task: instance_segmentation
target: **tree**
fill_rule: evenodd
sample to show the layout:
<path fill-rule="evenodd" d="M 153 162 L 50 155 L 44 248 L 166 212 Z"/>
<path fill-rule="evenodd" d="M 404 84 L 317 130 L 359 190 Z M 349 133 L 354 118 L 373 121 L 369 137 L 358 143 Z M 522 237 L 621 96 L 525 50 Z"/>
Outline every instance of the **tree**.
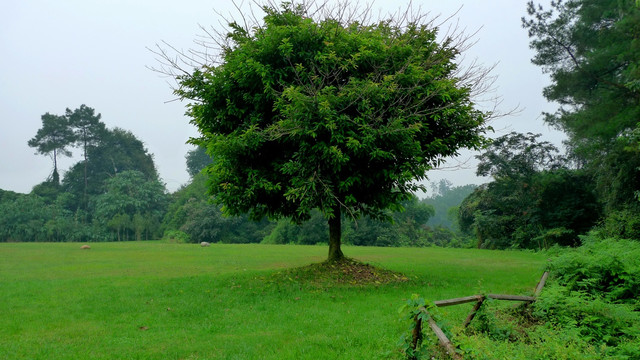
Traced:
<path fill-rule="evenodd" d="M 491 175 L 495 180 L 479 187 L 461 203 L 458 214 L 460 228 L 467 233 L 475 235 L 478 241 L 478 247 L 501 248 L 513 247 L 526 248 L 545 248 L 554 243 L 565 245 L 578 245 L 578 235 L 583 234 L 596 222 L 600 215 L 600 207 L 593 193 L 593 187 L 591 179 L 581 171 L 568 169 L 562 156 L 559 157 L 557 148 L 548 142 L 537 142 L 539 135 L 511 133 L 496 139 L 486 151 L 477 157 L 480 161 L 477 171 L 478 175 Z"/>
<path fill-rule="evenodd" d="M 62 183 L 63 190 L 70 193 L 74 199 L 69 205 L 73 205 L 72 210 L 82 209 L 91 212 L 92 208 L 83 206 L 85 195 L 88 200 L 105 192 L 105 182 L 122 172 L 133 170 L 141 172 L 147 180 L 160 180 L 152 156 L 144 146 L 143 142 L 130 132 L 119 128 L 103 130 L 99 138 L 87 147 L 88 160 L 76 163 L 66 173 Z"/>
<path fill-rule="evenodd" d="M 113 129 L 108 129 L 103 132 L 99 141 L 89 149 L 89 154 L 92 158 L 90 161 L 90 166 L 94 174 L 95 180 L 105 179 L 109 177 L 113 177 L 122 172 L 129 170 L 135 170 L 143 173 L 146 178 L 155 180 L 159 178 L 153 159 L 153 155 L 149 153 L 143 142 L 135 136 L 132 132 L 117 127 Z"/>
<path fill-rule="evenodd" d="M 550 74 L 552 83 L 543 91 L 546 98 L 559 104 L 559 108 L 554 114 L 545 114 L 545 121 L 568 133 L 570 149 L 573 155 L 594 177 L 598 186 L 598 193 L 609 211 L 624 207 L 633 201 L 633 193 L 640 189 L 640 162 L 637 156 L 628 156 L 619 140 L 627 136 L 637 127 L 640 116 L 640 47 L 637 40 L 640 35 L 640 10 L 632 0 L 563 0 L 551 2 L 551 9 L 547 10 L 531 1 L 528 5 L 528 18 L 523 18 L 523 26 L 527 29 L 531 39 L 530 46 L 537 52 L 532 62 Z"/>
<path fill-rule="evenodd" d="M 102 115 L 100 114 L 95 115 L 95 110 L 83 104 L 79 108 L 72 111 L 68 108 L 66 110 L 66 117 L 74 131 L 75 129 L 76 143 L 83 148 L 84 166 L 84 182 L 83 205 L 86 210 L 87 198 L 87 194 L 88 182 L 87 178 L 88 156 L 88 151 L 89 147 L 98 143 L 105 130 L 105 125 L 100 120 Z"/>
<path fill-rule="evenodd" d="M 475 156 L 479 161 L 476 173 L 479 176 L 491 176 L 495 179 L 506 178 L 527 178 L 542 170 L 552 170 L 564 167 L 567 161 L 559 154 L 559 150 L 554 145 L 547 141 L 539 142 L 537 139 L 542 135 L 529 133 L 525 134 L 512 132 L 495 139 L 492 143 L 481 155 Z"/>
<path fill-rule="evenodd" d="M 547 114 L 547 121 L 560 127 L 576 140 L 587 140 L 591 143 L 606 142 L 616 138 L 624 130 L 633 128 L 638 123 L 640 87 L 635 86 L 640 74 L 640 48 L 635 43 L 640 30 L 640 11 L 631 1 L 605 0 L 563 0 L 552 2 L 552 10 L 546 10 L 530 1 L 527 8 L 530 19 L 523 18 L 523 25 L 529 32 L 532 48 L 538 52 L 532 62 L 551 74 L 553 83 L 545 89 L 544 94 L 549 100 L 558 102 L 561 106 L 556 114 Z"/>
<path fill-rule="evenodd" d="M 463 147 L 477 148 L 483 144 L 484 124 L 489 114 L 476 110 L 471 99 L 473 91 L 483 78 L 484 72 L 464 73 L 454 61 L 463 47 L 461 35 L 448 36 L 440 44 L 436 39 L 438 29 L 421 15 L 409 20 L 410 14 L 371 23 L 364 17 L 357 19 L 344 15 L 355 12 L 343 6 L 333 9 L 326 3 L 315 8 L 288 2 L 280 6 L 265 5 L 263 23 L 243 27 L 233 21 L 218 43 L 222 46 L 221 63 L 204 63 L 193 71 L 175 72 L 179 87 L 174 91 L 180 98 L 189 100 L 188 114 L 202 135 L 192 142 L 206 147 L 216 162 L 205 170 L 210 177 L 209 191 L 228 214 L 248 213 L 252 219 L 289 217 L 296 222 L 308 220 L 313 209 L 319 209 L 329 224 L 329 261 L 343 259 L 341 247 L 341 216 L 386 218 L 385 209 L 396 208 L 414 192 L 422 188 L 417 182 L 425 179 L 427 171 Z M 158 54 L 171 66 L 177 64 L 161 50 Z"/>
<path fill-rule="evenodd" d="M 37 153 L 51 156 L 53 160 L 54 166 L 51 180 L 55 185 L 59 185 L 59 175 L 57 163 L 58 155 L 71 156 L 71 152 L 66 148 L 76 141 L 74 134 L 67 117 L 55 115 L 48 113 L 41 116 L 42 126 L 33 138 L 28 141 L 28 145 L 36 149 Z"/>
<path fill-rule="evenodd" d="M 189 151 L 185 156 L 186 160 L 187 171 L 192 179 L 205 168 L 212 163 L 212 159 L 206 152 L 206 148 L 199 146 L 194 149 Z"/>
<path fill-rule="evenodd" d="M 108 179 L 105 184 L 107 192 L 96 197 L 96 217 L 106 223 L 110 223 L 117 231 L 118 238 L 120 238 L 121 231 L 126 222 L 122 219 L 130 219 L 138 241 L 143 232 L 148 233 L 152 230 L 151 225 L 158 224 L 165 212 L 167 200 L 164 185 L 156 179 L 149 180 L 142 172 L 134 170 L 120 172 L 114 177 Z"/>

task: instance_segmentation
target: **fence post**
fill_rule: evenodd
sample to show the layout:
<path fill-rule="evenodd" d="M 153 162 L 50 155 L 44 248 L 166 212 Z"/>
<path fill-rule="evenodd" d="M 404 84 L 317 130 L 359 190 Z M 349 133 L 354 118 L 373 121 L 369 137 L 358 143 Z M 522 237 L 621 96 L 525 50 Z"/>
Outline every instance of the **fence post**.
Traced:
<path fill-rule="evenodd" d="M 451 358 L 457 360 L 462 359 L 460 355 L 455 351 L 455 348 L 451 342 L 440 328 L 433 319 L 432 317 L 429 317 L 428 321 L 431 328 L 437 337 L 441 346 L 444 348 Z M 426 313 L 427 313 L 425 308 L 420 309 Z"/>
<path fill-rule="evenodd" d="M 545 284 L 548 277 L 549 273 L 548 271 L 545 271 L 542 276 L 536 288 L 534 293 L 534 297 L 538 297 L 540 294 Z"/>
<path fill-rule="evenodd" d="M 468 326 L 473 319 L 475 317 L 476 313 L 482 305 L 486 297 L 482 296 L 478 296 L 478 300 L 471 311 L 468 316 L 465 320 L 464 325 L 465 329 Z"/>
<path fill-rule="evenodd" d="M 416 316 L 415 314 L 414 320 L 416 324 L 413 330 L 412 331 L 412 341 L 411 345 L 413 350 L 415 351 L 421 342 L 422 340 L 422 320 L 419 315 L 418 313 Z M 414 355 L 409 359 L 412 360 L 417 360 L 417 358 L 414 353 Z"/>

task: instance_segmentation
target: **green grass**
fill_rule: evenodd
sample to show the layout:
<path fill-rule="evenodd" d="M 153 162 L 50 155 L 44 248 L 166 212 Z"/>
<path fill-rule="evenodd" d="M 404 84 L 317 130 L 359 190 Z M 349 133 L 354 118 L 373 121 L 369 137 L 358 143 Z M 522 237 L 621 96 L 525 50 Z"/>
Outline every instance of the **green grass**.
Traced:
<path fill-rule="evenodd" d="M 306 280 L 282 275 L 284 269 L 320 262 L 326 258 L 327 248 L 320 246 L 248 245 L 214 245 L 210 247 L 154 242 L 131 242 L 127 243 L 94 243 L 91 250 L 81 250 L 78 243 L 0 243 L 0 359 L 372 359 L 399 358 L 397 344 L 407 325 L 399 320 L 398 308 L 415 292 L 432 301 L 484 292 L 523 294 L 530 293 L 540 277 L 545 256 L 528 252 L 422 248 L 388 248 L 344 247 L 345 255 L 386 269 L 401 272 L 409 278 L 408 282 L 377 285 L 355 286 L 347 284 L 317 286 Z M 465 305 L 443 309 L 444 315 L 452 322 L 461 322 L 469 310 Z"/>

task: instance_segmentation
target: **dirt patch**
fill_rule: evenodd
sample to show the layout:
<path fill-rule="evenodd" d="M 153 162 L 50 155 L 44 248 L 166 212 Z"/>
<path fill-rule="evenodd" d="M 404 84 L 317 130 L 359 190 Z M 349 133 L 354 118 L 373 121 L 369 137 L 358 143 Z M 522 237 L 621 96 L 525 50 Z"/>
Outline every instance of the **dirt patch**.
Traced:
<path fill-rule="evenodd" d="M 335 284 L 358 286 L 379 285 L 393 283 L 405 282 L 409 279 L 403 274 L 380 268 L 348 258 L 338 261 L 318 263 L 298 268 L 288 269 L 277 273 L 274 277 L 290 281 L 304 282 L 310 285 L 325 286 Z"/>

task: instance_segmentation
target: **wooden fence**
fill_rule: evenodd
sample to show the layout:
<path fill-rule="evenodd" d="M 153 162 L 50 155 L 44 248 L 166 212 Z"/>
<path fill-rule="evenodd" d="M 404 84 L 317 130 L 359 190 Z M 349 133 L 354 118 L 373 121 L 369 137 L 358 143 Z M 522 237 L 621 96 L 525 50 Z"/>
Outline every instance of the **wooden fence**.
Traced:
<path fill-rule="evenodd" d="M 464 327 L 468 326 L 486 299 L 517 301 L 528 303 L 535 301 L 541 292 L 545 284 L 548 277 L 548 272 L 544 272 L 534 292 L 534 296 L 507 295 L 503 294 L 474 295 L 465 297 L 444 300 L 434 301 L 434 305 L 441 307 L 456 305 L 473 302 L 477 302 L 465 320 Z M 438 339 L 440 344 L 453 359 L 463 359 L 455 350 L 455 347 L 440 328 L 435 322 L 424 307 L 420 307 L 419 310 L 427 315 L 429 326 L 435 334 Z M 422 319 L 416 315 L 415 320 L 416 323 L 412 333 L 412 348 L 415 350 L 422 340 Z"/>

